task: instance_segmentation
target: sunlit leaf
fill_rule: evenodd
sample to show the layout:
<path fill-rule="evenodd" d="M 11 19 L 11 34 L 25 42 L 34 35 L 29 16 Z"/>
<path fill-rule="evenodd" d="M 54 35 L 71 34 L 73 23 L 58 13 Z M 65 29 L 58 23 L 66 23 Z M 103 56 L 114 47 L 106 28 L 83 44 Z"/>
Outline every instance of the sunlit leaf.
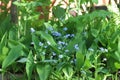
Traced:
<path fill-rule="evenodd" d="M 79 71 L 82 67 L 84 63 L 84 56 L 79 50 L 76 54 L 76 66 Z"/>
<path fill-rule="evenodd" d="M 49 75 L 50 75 L 51 69 L 52 67 L 50 65 L 46 64 L 38 64 L 36 67 L 38 75 L 39 75 L 39 79 L 42 80 L 47 80 Z"/>
<path fill-rule="evenodd" d="M 32 73 L 34 66 L 34 61 L 32 52 L 30 50 L 30 52 L 27 59 L 26 66 L 26 71 L 28 78 L 28 80 L 31 80 Z"/>
<path fill-rule="evenodd" d="M 120 63 L 116 62 L 114 64 L 117 69 L 120 69 Z"/>
<path fill-rule="evenodd" d="M 65 65 L 63 69 L 62 70 L 67 78 L 71 78 L 73 74 L 73 69 L 71 65 Z"/>

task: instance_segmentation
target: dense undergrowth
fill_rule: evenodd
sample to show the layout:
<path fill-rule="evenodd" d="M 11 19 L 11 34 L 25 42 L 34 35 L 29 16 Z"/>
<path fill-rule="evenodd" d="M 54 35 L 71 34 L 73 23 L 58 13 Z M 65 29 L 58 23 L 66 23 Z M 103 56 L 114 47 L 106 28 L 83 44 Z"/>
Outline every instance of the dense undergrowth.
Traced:
<path fill-rule="evenodd" d="M 119 73 L 120 65 L 120 27 L 119 16 L 120 16 L 118 8 L 114 6 L 114 9 L 117 9 L 117 12 L 112 9 L 113 5 L 108 7 L 108 11 L 100 10 L 96 10 L 92 12 L 79 15 L 75 17 L 70 16 L 70 15 L 67 10 L 64 9 L 59 6 L 55 6 L 53 10 L 54 15 L 53 19 L 47 21 L 43 19 L 44 20 L 38 20 L 38 16 L 39 16 L 38 12 L 35 11 L 34 7 L 41 5 L 44 6 L 42 1 L 37 2 L 37 1 L 26 3 L 24 0 L 20 2 L 22 3 L 14 2 L 14 4 L 18 6 L 17 7 L 19 12 L 19 15 L 20 19 L 18 20 L 18 24 L 14 24 L 10 23 L 10 17 L 8 13 L 7 16 L 5 16 L 0 18 L 1 22 L 0 23 L 0 41 L 0 63 L 2 76 L 8 75 L 9 76 L 9 80 L 19 80 L 15 75 L 16 74 L 22 74 L 22 78 L 20 78 L 20 80 L 76 80 L 119 80 L 120 78 L 120 71 Z M 0 17 L 1 16 L 5 15 L 5 13 L 0 13 Z"/>

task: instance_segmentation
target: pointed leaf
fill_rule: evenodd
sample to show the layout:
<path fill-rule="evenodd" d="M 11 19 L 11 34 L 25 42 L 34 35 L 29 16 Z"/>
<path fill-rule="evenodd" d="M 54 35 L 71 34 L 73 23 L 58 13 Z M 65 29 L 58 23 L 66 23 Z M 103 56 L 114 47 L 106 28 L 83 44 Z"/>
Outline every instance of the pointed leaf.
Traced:
<path fill-rule="evenodd" d="M 51 66 L 47 64 L 42 64 L 40 65 L 41 64 L 37 65 L 37 72 L 39 76 L 40 80 L 47 80 L 48 77 L 51 71 Z"/>
<path fill-rule="evenodd" d="M 31 50 L 30 52 L 27 59 L 26 67 L 26 71 L 28 78 L 28 80 L 31 80 L 31 77 L 34 65 L 34 61 L 33 56 Z"/>
<path fill-rule="evenodd" d="M 62 71 L 63 71 L 63 72 L 67 78 L 71 78 L 73 74 L 73 70 L 71 65 L 65 65 L 65 66 Z"/>
<path fill-rule="evenodd" d="M 79 50 L 76 54 L 76 66 L 78 70 L 80 70 L 84 63 L 84 56 Z"/>
<path fill-rule="evenodd" d="M 4 69 L 13 63 L 18 57 L 22 56 L 22 47 L 20 45 L 16 45 L 18 46 L 13 47 L 8 54 L 8 55 L 5 59 L 2 64 L 2 68 Z"/>

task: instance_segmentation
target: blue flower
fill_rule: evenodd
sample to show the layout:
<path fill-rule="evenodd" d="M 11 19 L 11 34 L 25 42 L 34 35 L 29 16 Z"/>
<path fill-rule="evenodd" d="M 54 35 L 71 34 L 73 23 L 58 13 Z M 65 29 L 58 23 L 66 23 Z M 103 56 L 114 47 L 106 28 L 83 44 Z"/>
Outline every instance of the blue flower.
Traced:
<path fill-rule="evenodd" d="M 79 48 L 78 44 L 75 44 L 74 48 L 77 50 L 79 50 Z"/>
<path fill-rule="evenodd" d="M 63 30 L 66 31 L 69 29 L 66 27 L 64 27 Z"/>
<path fill-rule="evenodd" d="M 41 42 L 39 42 L 39 46 L 43 46 L 43 43 Z"/>
<path fill-rule="evenodd" d="M 67 38 L 71 36 L 72 35 L 68 34 L 63 37 Z"/>
<path fill-rule="evenodd" d="M 74 37 L 76 35 L 72 34 L 71 33 L 71 37 Z"/>
<path fill-rule="evenodd" d="M 53 54 L 51 55 L 56 56 L 56 53 L 54 52 L 51 53 Z"/>
<path fill-rule="evenodd" d="M 101 47 L 99 48 L 102 53 L 108 52 L 108 49 L 103 49 L 105 48 Z"/>
<path fill-rule="evenodd" d="M 65 42 L 59 41 L 58 40 L 58 44 L 61 45 L 65 45 Z"/>
<path fill-rule="evenodd" d="M 61 33 L 54 31 L 56 32 L 52 32 L 52 35 L 58 37 L 62 36 L 61 35 Z"/>
<path fill-rule="evenodd" d="M 51 26 L 47 28 L 49 31 L 53 31 L 53 28 Z"/>

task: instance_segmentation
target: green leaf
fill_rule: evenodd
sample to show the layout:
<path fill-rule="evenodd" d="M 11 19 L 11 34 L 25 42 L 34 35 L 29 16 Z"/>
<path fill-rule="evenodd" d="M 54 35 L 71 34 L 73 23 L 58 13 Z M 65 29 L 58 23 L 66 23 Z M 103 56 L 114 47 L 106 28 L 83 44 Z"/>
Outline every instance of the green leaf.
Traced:
<path fill-rule="evenodd" d="M 95 29 L 91 29 L 91 32 L 94 37 L 97 37 L 99 33 L 99 30 Z"/>
<path fill-rule="evenodd" d="M 63 72 L 67 78 L 71 78 L 73 74 L 73 69 L 71 65 L 67 64 L 67 66 L 66 64 L 62 70 Z"/>
<path fill-rule="evenodd" d="M 32 53 L 32 51 L 30 51 L 30 52 L 27 59 L 26 66 L 26 71 L 28 78 L 28 80 L 31 80 L 31 77 L 34 66 L 34 59 Z"/>
<path fill-rule="evenodd" d="M 117 69 L 120 69 L 120 63 L 116 62 L 114 64 Z"/>
<path fill-rule="evenodd" d="M 92 0 L 92 2 L 97 4 L 98 2 L 98 0 Z"/>
<path fill-rule="evenodd" d="M 59 18 L 64 18 L 65 16 L 65 9 L 61 8 L 58 4 L 58 6 L 53 7 L 53 13 L 56 18 L 61 19 Z"/>
<path fill-rule="evenodd" d="M 14 62 L 18 57 L 22 56 L 22 46 L 18 45 L 14 47 L 13 47 L 8 54 L 8 55 L 5 59 L 2 64 L 2 68 L 5 69 L 6 68 Z"/>
<path fill-rule="evenodd" d="M 92 66 L 92 65 L 89 59 L 85 59 L 84 67 L 87 69 L 91 68 Z"/>
<path fill-rule="evenodd" d="M 39 46 L 39 41 L 38 37 L 33 34 L 32 35 L 32 41 L 33 41 L 35 46 L 34 46 L 36 50 Z"/>
<path fill-rule="evenodd" d="M 75 39 L 71 40 L 68 44 L 66 48 L 66 49 L 70 50 L 71 53 L 75 51 L 76 51 L 74 47 L 75 45 L 76 44 L 81 43 L 82 39 L 81 41 L 81 37 L 78 36 L 80 35 L 76 35 Z"/>
<path fill-rule="evenodd" d="M 76 64 L 77 70 L 80 70 L 82 67 L 84 63 L 84 56 L 79 50 L 76 54 Z"/>
<path fill-rule="evenodd" d="M 39 34 L 40 34 L 42 38 L 46 40 L 51 46 L 55 46 L 56 44 L 56 43 L 51 35 L 46 33 L 42 31 L 36 33 Z"/>
<path fill-rule="evenodd" d="M 120 52 L 117 52 L 116 50 L 115 55 L 110 55 L 112 56 L 117 60 L 120 62 Z"/>
<path fill-rule="evenodd" d="M 111 42 L 115 43 L 119 36 L 120 30 L 118 28 L 118 30 L 114 32 L 111 36 Z"/>
<path fill-rule="evenodd" d="M 36 67 L 38 75 L 39 75 L 39 79 L 42 80 L 47 80 L 48 77 L 51 71 L 51 67 L 52 68 L 50 65 L 46 64 L 38 64 Z"/>

